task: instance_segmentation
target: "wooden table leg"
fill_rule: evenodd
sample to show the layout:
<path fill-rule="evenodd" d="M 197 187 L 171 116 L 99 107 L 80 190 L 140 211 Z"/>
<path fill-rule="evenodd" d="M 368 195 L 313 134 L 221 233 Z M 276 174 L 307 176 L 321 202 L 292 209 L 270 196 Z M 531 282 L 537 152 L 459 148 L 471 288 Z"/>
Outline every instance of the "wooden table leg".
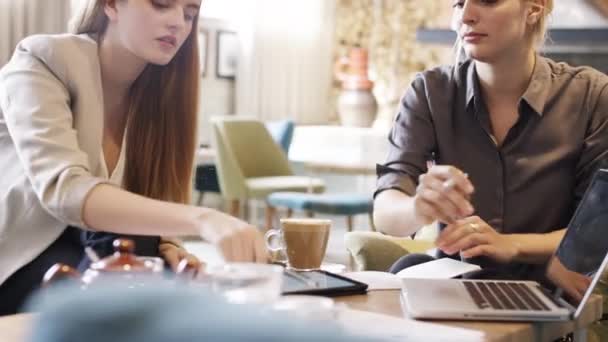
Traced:
<path fill-rule="evenodd" d="M 349 216 L 351 215 L 347 216 L 347 232 L 352 232 L 353 230 L 354 223 L 353 222 L 353 216 Z"/>
<path fill-rule="evenodd" d="M 240 200 L 236 199 L 232 200 L 231 200 L 229 204 L 229 212 L 228 210 L 229 215 L 239 218 L 240 216 Z"/>

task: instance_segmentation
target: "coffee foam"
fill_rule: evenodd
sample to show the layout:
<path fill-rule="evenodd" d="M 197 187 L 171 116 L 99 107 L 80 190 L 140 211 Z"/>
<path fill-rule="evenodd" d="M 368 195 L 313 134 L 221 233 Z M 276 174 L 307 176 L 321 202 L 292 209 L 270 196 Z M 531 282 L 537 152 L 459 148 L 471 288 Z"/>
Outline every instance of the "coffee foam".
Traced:
<path fill-rule="evenodd" d="M 331 225 L 331 220 L 325 219 L 303 218 L 285 218 L 287 219 L 282 219 L 280 220 L 281 224 L 295 225 L 300 226 L 327 226 Z"/>
<path fill-rule="evenodd" d="M 297 221 L 295 222 L 289 221 L 281 222 L 281 226 L 283 231 L 288 231 L 311 232 L 315 232 L 322 231 L 330 229 L 331 225 L 329 221 L 325 222 L 305 222 Z"/>

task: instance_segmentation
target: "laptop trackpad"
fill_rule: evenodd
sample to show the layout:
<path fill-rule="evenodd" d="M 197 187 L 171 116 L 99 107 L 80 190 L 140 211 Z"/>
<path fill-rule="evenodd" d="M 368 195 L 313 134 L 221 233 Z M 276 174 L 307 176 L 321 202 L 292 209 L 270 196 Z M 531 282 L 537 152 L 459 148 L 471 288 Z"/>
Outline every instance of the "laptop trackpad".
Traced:
<path fill-rule="evenodd" d="M 408 313 L 415 317 L 421 315 L 425 315 L 436 313 L 446 316 L 446 314 L 452 313 L 457 316 L 461 316 L 464 311 L 478 311 L 479 309 L 472 300 L 470 296 L 462 282 L 458 280 L 434 279 L 405 279 L 403 291 L 407 301 Z"/>

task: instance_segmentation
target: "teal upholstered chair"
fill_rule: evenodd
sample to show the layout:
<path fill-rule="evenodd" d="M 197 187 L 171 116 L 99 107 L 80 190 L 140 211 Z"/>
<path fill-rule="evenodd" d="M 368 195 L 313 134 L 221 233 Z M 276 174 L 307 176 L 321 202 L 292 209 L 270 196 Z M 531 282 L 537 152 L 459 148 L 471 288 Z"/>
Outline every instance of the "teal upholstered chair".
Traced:
<path fill-rule="evenodd" d="M 265 125 L 268 131 L 278 145 L 282 148 L 286 155 L 288 155 L 294 133 L 295 125 L 292 120 L 283 120 L 277 121 L 266 122 Z"/>
<path fill-rule="evenodd" d="M 372 217 L 373 202 L 371 194 L 331 194 L 327 193 L 323 194 L 302 193 L 290 192 L 278 192 L 268 195 L 267 202 L 272 208 L 288 208 L 290 217 L 293 211 L 303 211 L 310 217 L 317 213 L 346 216 L 347 222 L 347 229 L 350 233 L 353 229 L 353 216 L 360 214 L 365 214 L 369 215 L 371 228 L 374 229 Z"/>
<path fill-rule="evenodd" d="M 202 165 L 197 165 L 195 172 L 195 190 L 197 190 L 199 195 L 197 201 L 198 206 L 202 205 L 203 198 L 205 193 L 221 193 L 221 191 L 218 178 L 216 165 L 212 164 L 206 164 Z M 288 154 L 293 136 L 295 124 L 292 120 L 282 120 L 280 121 L 267 122 L 265 125 L 268 131 L 278 145 Z"/>

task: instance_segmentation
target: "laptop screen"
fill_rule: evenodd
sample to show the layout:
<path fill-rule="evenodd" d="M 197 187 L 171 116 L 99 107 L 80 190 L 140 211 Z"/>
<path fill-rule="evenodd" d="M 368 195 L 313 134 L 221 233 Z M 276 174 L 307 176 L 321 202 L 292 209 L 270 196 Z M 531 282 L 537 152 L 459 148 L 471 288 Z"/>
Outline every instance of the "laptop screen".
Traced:
<path fill-rule="evenodd" d="M 566 299 L 575 306 L 580 306 L 577 315 L 603 272 L 606 265 L 608 250 L 608 170 L 599 170 L 594 177 L 586 192 L 569 225 L 567 231 L 549 265 L 547 275 L 566 295 Z"/>

